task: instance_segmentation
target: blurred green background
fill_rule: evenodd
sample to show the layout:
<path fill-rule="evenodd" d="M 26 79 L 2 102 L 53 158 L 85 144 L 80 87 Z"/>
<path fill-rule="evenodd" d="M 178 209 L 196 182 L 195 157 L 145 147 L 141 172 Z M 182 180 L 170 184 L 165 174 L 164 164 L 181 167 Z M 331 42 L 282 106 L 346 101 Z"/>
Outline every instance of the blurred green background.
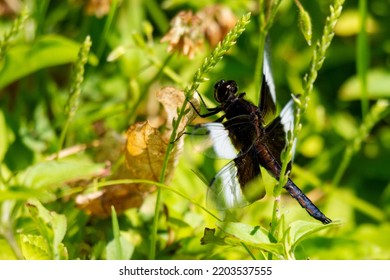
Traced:
<path fill-rule="evenodd" d="M 182 89 L 190 83 L 194 74 L 204 59 L 214 49 L 204 40 L 192 59 L 182 54 L 167 52 L 168 43 L 159 41 L 169 30 L 171 21 L 178 12 L 191 9 L 195 14 L 208 6 L 219 3 L 229 8 L 236 19 L 251 11 L 251 21 L 237 43 L 209 74 L 209 81 L 202 84 L 199 91 L 213 108 L 212 88 L 219 79 L 234 79 L 251 99 L 255 94 L 254 76 L 259 36 L 258 1 L 184 1 L 178 0 L 68 1 L 8 1 L 0 2 L 0 37 L 2 41 L 0 63 L 0 259 L 28 258 L 118 259 L 114 219 L 92 217 L 76 206 L 75 196 L 84 191 L 82 182 L 90 182 L 101 176 L 109 161 L 115 169 L 117 163 L 110 158 L 120 147 L 117 141 L 132 123 L 157 116 L 155 94 L 162 86 L 173 86 Z M 318 75 L 299 137 L 291 177 L 332 220 L 339 220 L 343 224 L 318 232 L 299 243 L 294 252 L 296 259 L 390 259 L 390 136 L 388 100 L 390 96 L 390 32 L 389 28 L 390 4 L 388 0 L 372 0 L 362 9 L 364 1 L 346 1 L 324 64 Z M 200 208 L 170 191 L 162 191 L 163 212 L 158 222 L 157 259 L 251 259 L 242 246 L 199 245 L 205 228 L 216 228 L 216 220 Z M 291 97 L 291 93 L 302 93 L 302 77 L 308 72 L 314 46 L 308 46 L 299 28 L 299 11 L 294 1 L 282 0 L 269 34 L 269 50 L 280 109 Z M 147 195 L 141 207 L 131 208 L 118 217 L 123 259 L 147 259 L 150 251 L 155 197 L 154 193 Z M 186 141 L 170 186 L 203 205 L 207 188 L 192 170 L 200 171 L 207 179 L 211 179 L 221 165 L 194 152 Z M 67 131 L 64 148 L 74 148 L 59 162 L 47 158 L 58 152 L 60 137 L 67 119 L 66 107 L 77 70 L 76 63 L 80 45 L 88 35 L 92 42 L 76 113 Z M 273 197 L 268 195 L 262 200 L 237 211 L 237 220 L 246 224 L 268 227 L 272 213 Z M 311 17 L 313 45 L 320 38 L 332 1 L 305 1 L 300 2 Z M 284 192 L 281 210 L 287 225 L 296 220 L 313 221 L 296 202 Z M 360 22 L 366 12 L 366 35 L 361 31 Z M 20 16 L 26 4 L 28 16 Z M 23 20 L 15 28 L 18 17 Z"/>

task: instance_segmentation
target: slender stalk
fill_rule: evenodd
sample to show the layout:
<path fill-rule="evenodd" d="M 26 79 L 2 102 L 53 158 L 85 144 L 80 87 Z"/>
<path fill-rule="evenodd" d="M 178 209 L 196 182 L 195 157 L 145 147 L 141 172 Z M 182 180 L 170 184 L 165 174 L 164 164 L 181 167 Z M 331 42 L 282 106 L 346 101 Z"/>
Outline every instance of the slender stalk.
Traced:
<path fill-rule="evenodd" d="M 84 69 L 86 63 L 88 59 L 89 51 L 92 44 L 91 40 L 88 35 L 80 48 L 77 61 L 75 65 L 75 68 L 70 91 L 68 101 L 66 105 L 67 119 L 65 124 L 61 132 L 58 144 L 57 152 L 57 156 L 59 156 L 60 151 L 64 145 L 66 134 L 79 106 L 80 97 L 81 93 L 81 86 L 84 79 L 85 67 Z"/>
<path fill-rule="evenodd" d="M 162 11 L 160 5 L 160 3 L 157 3 L 156 0 L 147 0 L 149 1 L 144 1 L 144 4 L 151 16 L 152 20 L 156 23 L 156 27 L 158 28 L 161 33 L 165 33 L 169 27 L 169 22 L 166 17 L 166 16 Z"/>
<path fill-rule="evenodd" d="M 241 18 L 232 30 L 228 33 L 224 39 L 213 51 L 210 56 L 206 57 L 201 67 L 197 71 L 194 76 L 192 84 L 186 88 L 184 93 L 186 97 L 186 99 L 182 106 L 178 111 L 178 116 L 174 123 L 172 132 L 164 159 L 159 181 L 162 183 L 165 181 L 165 174 L 168 163 L 169 157 L 174 147 L 173 143 L 177 136 L 177 131 L 181 120 L 185 114 L 188 101 L 202 82 L 207 80 L 204 76 L 214 68 L 218 62 L 222 59 L 225 54 L 236 42 L 236 41 L 245 29 L 245 26 L 249 23 L 250 13 L 248 13 Z M 149 255 L 150 260 L 155 258 L 157 236 L 157 232 L 159 216 L 162 200 L 162 193 L 160 187 L 157 191 L 157 197 L 155 207 L 155 212 L 152 229 L 151 244 Z"/>
<path fill-rule="evenodd" d="M 360 30 L 359 34 L 358 34 L 356 63 L 357 71 L 360 82 L 361 92 L 361 107 L 363 119 L 365 117 L 369 109 L 368 99 L 367 78 L 367 71 L 369 63 L 369 45 L 366 27 L 367 15 L 367 0 L 359 0 L 359 12 L 361 21 Z"/>
<path fill-rule="evenodd" d="M 23 26 L 29 15 L 27 8 L 24 8 L 21 13 L 13 22 L 10 29 L 5 32 L 0 40 L 0 61 L 4 58 L 5 54 L 10 42 L 11 38 L 15 36 L 19 33 Z"/>
<path fill-rule="evenodd" d="M 259 12 L 259 38 L 257 54 L 257 58 L 255 68 L 254 81 L 255 89 L 254 100 L 260 100 L 260 91 L 262 84 L 262 76 L 264 55 L 264 51 L 267 32 L 265 29 L 266 23 L 266 12 L 264 2 L 264 0 L 259 0 L 259 7 L 262 7 Z"/>
<path fill-rule="evenodd" d="M 252 252 L 250 250 L 247 245 L 243 242 L 241 242 L 241 244 L 245 250 L 249 255 L 252 259 L 252 260 L 256 260 L 256 258 Z"/>
<path fill-rule="evenodd" d="M 106 19 L 100 42 L 96 53 L 99 60 L 100 60 L 107 42 L 107 38 L 110 32 L 118 6 L 118 0 L 113 0 L 111 1 L 110 10 L 107 19 Z"/>
<path fill-rule="evenodd" d="M 318 75 L 318 72 L 321 68 L 325 59 L 326 52 L 332 41 L 334 34 L 333 30 L 341 13 L 344 0 L 335 0 L 333 5 L 330 6 L 330 15 L 327 17 L 322 36 L 320 40 L 318 41 L 314 50 L 309 72 L 304 76 L 304 86 L 303 84 L 304 91 L 302 95 L 298 97 L 293 97 L 295 104 L 294 129 L 288 136 L 288 144 L 286 148 L 282 153 L 282 169 L 278 186 L 275 190 L 274 194 L 279 196 L 281 190 L 288 180 L 288 174 L 286 174 L 287 166 L 292 158 L 292 150 L 294 142 L 300 131 L 302 126 L 301 120 L 307 108 L 311 92 L 312 92 L 314 83 Z"/>
<path fill-rule="evenodd" d="M 379 100 L 371 109 L 364 120 L 362 124 L 359 128 L 357 135 L 353 139 L 347 146 L 344 153 L 343 157 L 335 175 L 332 184 L 334 186 L 338 186 L 344 173 L 350 162 L 353 156 L 356 152 L 360 150 L 362 142 L 364 141 L 376 123 L 377 123 L 385 117 L 390 114 L 390 108 L 388 100 Z"/>
<path fill-rule="evenodd" d="M 36 2 L 37 4 L 35 15 L 36 19 L 36 33 L 35 35 L 36 37 L 44 33 L 43 31 L 44 21 L 45 21 L 47 17 L 47 13 L 50 2 L 50 0 L 42 0 Z"/>
<path fill-rule="evenodd" d="M 264 56 L 264 50 L 265 48 L 267 35 L 271 27 L 278 8 L 281 0 L 276 0 L 272 1 L 270 9 L 267 9 L 266 4 L 265 6 L 264 0 L 259 0 L 259 7 L 262 7 L 259 12 L 259 39 L 257 55 L 257 59 L 255 67 L 255 74 L 254 79 L 255 91 L 254 100 L 260 100 L 260 91 L 262 84 L 262 76 Z"/>
<path fill-rule="evenodd" d="M 289 172 L 287 172 L 287 166 L 292 159 L 294 142 L 301 130 L 302 124 L 301 120 L 307 108 L 311 92 L 312 92 L 314 83 L 325 59 L 325 55 L 330 45 L 334 35 L 334 27 L 340 17 L 344 0 L 335 0 L 333 4 L 330 7 L 330 14 L 326 19 L 323 31 L 323 35 L 317 43 L 313 52 L 313 56 L 310 65 L 310 70 L 305 76 L 303 85 L 304 91 L 302 95 L 298 97 L 293 96 L 295 104 L 294 127 L 292 132 L 287 134 L 287 145 L 281 154 L 282 166 L 279 181 L 274 191 L 274 197 L 279 197 L 282 189 L 286 184 L 289 176 Z M 274 236 L 279 220 L 279 203 L 278 199 L 275 199 L 274 208 L 270 233 Z"/>

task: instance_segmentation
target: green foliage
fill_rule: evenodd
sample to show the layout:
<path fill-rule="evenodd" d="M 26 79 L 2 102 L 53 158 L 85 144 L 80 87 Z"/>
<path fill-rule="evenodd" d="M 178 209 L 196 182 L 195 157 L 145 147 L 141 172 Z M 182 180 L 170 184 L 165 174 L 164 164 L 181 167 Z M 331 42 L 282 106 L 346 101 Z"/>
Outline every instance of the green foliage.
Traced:
<path fill-rule="evenodd" d="M 39 235 L 27 235 L 23 234 L 20 236 L 21 240 L 21 246 L 24 259 L 67 259 L 68 255 L 63 243 L 61 243 L 66 233 L 66 217 L 57 213 L 48 211 L 38 200 L 27 200 L 26 206 L 39 233 Z"/>
<path fill-rule="evenodd" d="M 107 251 L 106 256 L 107 259 L 118 260 L 126 260 L 130 259 L 132 254 L 133 254 L 134 249 L 134 245 L 131 243 L 123 236 L 121 234 L 117 217 L 114 207 L 112 207 L 112 214 L 111 216 L 113 229 L 114 239 L 107 244 L 106 251 Z"/>
<path fill-rule="evenodd" d="M 39 70 L 54 66 L 65 64 L 75 61 L 76 57 L 77 57 L 78 47 L 77 43 L 64 37 L 53 34 L 41 37 L 32 43 L 21 43 L 7 51 L 2 62 L 2 74 L 0 78 L 0 87 L 2 88 L 13 82 Z"/>
<path fill-rule="evenodd" d="M 1 40 L 0 41 L 0 61 L 2 61 L 7 50 L 9 46 L 11 38 L 17 35 L 28 17 L 28 13 L 26 9 L 24 9 L 20 14 L 17 19 L 13 22 L 9 30 L 3 34 L 1 35 L 3 36 Z"/>
<path fill-rule="evenodd" d="M 59 141 L 58 148 L 58 154 L 63 145 L 68 128 L 72 121 L 74 117 L 79 106 L 79 102 L 81 93 L 81 85 L 84 79 L 84 74 L 85 72 L 84 67 L 88 59 L 88 55 L 92 44 L 91 40 L 88 35 L 85 40 L 81 46 L 78 54 L 78 58 L 75 64 L 75 71 L 74 71 L 70 90 L 68 100 L 66 105 L 66 109 L 67 119 L 63 129 L 62 129 Z"/>
<path fill-rule="evenodd" d="M 298 259 L 390 259 L 390 183 L 388 170 L 390 154 L 389 101 L 388 26 L 389 10 L 380 8 L 383 0 L 359 1 L 359 5 L 348 1 L 298 1 L 258 1 L 263 9 L 257 10 L 245 1 L 223 1 L 237 17 L 236 25 L 217 47 L 204 44 L 196 49 L 192 60 L 182 54 L 166 52 L 167 44 L 159 42 L 168 31 L 170 21 L 179 11 L 190 8 L 197 12 L 203 9 L 204 1 L 113 1 L 103 15 L 83 4 L 72 1 L 36 1 L 13 18 L 1 17 L 0 60 L 0 259 Z M 179 122 L 188 112 L 187 101 L 178 110 L 161 174 L 155 174 L 160 182 L 116 176 L 122 165 L 122 133 L 135 121 L 161 120 L 156 111 L 155 94 L 162 86 L 177 86 L 189 98 L 198 90 L 210 107 L 214 107 L 212 95 L 214 82 L 220 79 L 235 79 L 251 101 L 257 102 L 261 83 L 262 55 L 268 39 L 279 109 L 294 95 L 297 106 L 295 128 L 283 157 L 285 165 L 292 159 L 294 138 L 298 140 L 291 177 L 333 222 L 325 226 L 310 218 L 302 208 L 283 191 L 283 178 L 278 182 L 263 172 L 266 197 L 244 208 L 221 212 L 205 207 L 207 188 L 196 174 L 210 180 L 224 163 L 194 152 L 189 141 L 185 141 L 171 181 L 166 181 L 169 156 L 176 147 Z M 80 198 L 92 199 L 108 188 L 127 184 L 140 184 L 157 187 L 156 193 L 142 193 L 144 200 L 141 207 L 120 212 L 116 205 L 109 205 L 106 210 L 111 214 L 104 218 L 91 216 L 79 203 Z"/>

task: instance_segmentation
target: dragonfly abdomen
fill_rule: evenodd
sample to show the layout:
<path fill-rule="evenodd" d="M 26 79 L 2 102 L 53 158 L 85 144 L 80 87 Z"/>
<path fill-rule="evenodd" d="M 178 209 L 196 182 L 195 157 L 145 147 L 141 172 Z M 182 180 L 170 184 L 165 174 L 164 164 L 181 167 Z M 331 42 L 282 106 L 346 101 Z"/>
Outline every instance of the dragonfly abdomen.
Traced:
<path fill-rule="evenodd" d="M 284 187 L 293 198 L 297 200 L 300 205 L 309 213 L 309 215 L 325 224 L 328 224 L 332 221 L 324 215 L 314 204 L 299 188 L 299 187 L 295 185 L 291 179 L 289 179 L 287 183 Z"/>

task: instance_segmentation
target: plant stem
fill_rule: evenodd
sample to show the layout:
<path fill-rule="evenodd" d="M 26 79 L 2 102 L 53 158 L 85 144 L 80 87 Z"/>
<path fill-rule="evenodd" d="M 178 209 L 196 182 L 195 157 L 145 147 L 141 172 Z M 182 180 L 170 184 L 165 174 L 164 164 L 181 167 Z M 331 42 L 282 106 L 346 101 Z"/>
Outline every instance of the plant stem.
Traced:
<path fill-rule="evenodd" d="M 322 37 L 318 40 L 314 50 L 309 72 L 305 75 L 303 87 L 304 91 L 302 95 L 298 97 L 292 96 L 295 104 L 294 127 L 292 131 L 287 134 L 287 144 L 281 155 L 282 164 L 279 181 L 274 191 L 274 197 L 279 197 L 282 189 L 286 184 L 290 173 L 287 169 L 288 164 L 292 161 L 294 142 L 301 130 L 302 124 L 301 120 L 307 108 L 310 95 L 313 89 L 313 85 L 316 80 L 318 73 L 322 66 L 325 59 L 325 55 L 330 45 L 334 35 L 333 31 L 339 17 L 341 15 L 342 7 L 344 0 L 335 0 L 333 4 L 330 7 L 330 14 L 326 19 Z M 279 203 L 278 199 L 275 199 L 274 208 L 270 233 L 274 236 L 279 220 Z"/>
<path fill-rule="evenodd" d="M 70 91 L 68 101 L 66 105 L 67 117 L 66 122 L 61 132 L 60 139 L 59 137 L 57 152 L 57 156 L 59 156 L 60 151 L 63 147 L 65 140 L 66 134 L 79 106 L 80 97 L 81 93 L 81 86 L 84 79 L 85 67 L 84 69 L 86 63 L 88 59 L 89 51 L 92 44 L 91 40 L 88 35 L 80 48 L 78 56 L 78 59 L 75 64 L 75 68 Z"/>
<path fill-rule="evenodd" d="M 358 35 L 357 48 L 356 54 L 357 54 L 356 60 L 357 66 L 356 64 L 359 80 L 360 80 L 361 94 L 361 107 L 363 119 L 365 117 L 369 109 L 368 99 L 367 78 L 367 72 L 369 61 L 369 46 L 367 33 L 366 29 L 367 11 L 367 0 L 359 0 L 359 12 L 361 21 L 360 24 L 360 31 Z"/>
<path fill-rule="evenodd" d="M 334 186 L 338 186 L 344 173 L 350 162 L 352 158 L 353 154 L 360 150 L 362 142 L 364 141 L 376 123 L 377 123 L 389 114 L 390 114 L 390 108 L 388 100 L 380 100 L 374 105 L 373 105 L 370 111 L 359 128 L 357 135 L 353 139 L 348 145 L 345 151 L 341 162 L 334 177 L 332 184 Z"/>
<path fill-rule="evenodd" d="M 12 37 L 17 35 L 22 28 L 25 22 L 29 16 L 29 12 L 28 12 L 27 8 L 24 8 L 21 13 L 14 21 L 12 24 L 11 28 L 3 34 L 3 36 L 0 40 L 0 62 L 4 57 L 7 49 L 9 45 L 10 40 Z"/>
<path fill-rule="evenodd" d="M 255 67 L 255 71 L 254 80 L 255 89 L 254 100 L 260 100 L 260 94 L 261 94 L 260 90 L 262 86 L 262 78 L 264 55 L 264 50 L 265 48 L 267 35 L 271 27 L 279 5 L 281 0 L 272 1 L 271 8 L 267 11 L 265 3 L 264 5 L 264 0 L 259 0 L 259 7 L 263 7 L 259 13 L 259 39 L 257 55 L 257 59 Z"/>
<path fill-rule="evenodd" d="M 102 33 L 102 37 L 100 38 L 100 42 L 96 53 L 99 60 L 100 60 L 107 42 L 107 39 L 111 29 L 118 6 L 118 0 L 113 0 L 111 1 L 110 10 L 108 16 L 105 22 L 104 28 Z"/>

